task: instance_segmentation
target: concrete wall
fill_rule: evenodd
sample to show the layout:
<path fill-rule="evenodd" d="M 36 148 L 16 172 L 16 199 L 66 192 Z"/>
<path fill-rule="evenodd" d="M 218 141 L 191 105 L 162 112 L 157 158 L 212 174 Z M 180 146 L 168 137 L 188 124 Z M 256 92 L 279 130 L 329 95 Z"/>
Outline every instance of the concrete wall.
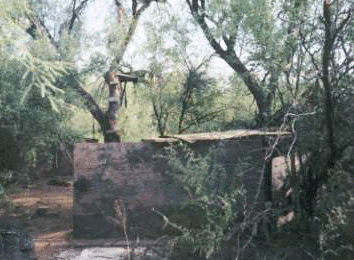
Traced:
<path fill-rule="evenodd" d="M 112 218 L 115 214 L 113 207 L 115 199 L 121 201 L 120 208 L 127 214 L 127 228 L 130 239 L 143 238 L 154 238 L 163 234 L 163 221 L 161 216 L 152 211 L 153 208 L 169 216 L 172 207 L 184 201 L 187 197 L 185 191 L 174 182 L 170 174 L 166 174 L 169 170 L 167 164 L 155 156 L 163 151 L 163 145 L 154 143 L 107 143 L 103 144 L 91 143 L 77 143 L 74 148 L 74 171 L 75 175 L 74 192 L 75 201 L 74 208 L 74 235 L 78 238 L 104 238 L 123 237 L 123 231 L 121 226 L 112 224 Z M 210 141 L 193 143 L 189 145 L 191 149 L 200 154 L 206 154 L 209 149 L 219 149 L 218 162 L 222 164 L 230 178 L 234 175 L 236 170 L 241 170 L 244 175 L 244 182 L 251 198 L 255 195 L 261 175 L 262 158 L 262 142 L 261 137 L 253 136 L 230 141 L 216 142 Z"/>

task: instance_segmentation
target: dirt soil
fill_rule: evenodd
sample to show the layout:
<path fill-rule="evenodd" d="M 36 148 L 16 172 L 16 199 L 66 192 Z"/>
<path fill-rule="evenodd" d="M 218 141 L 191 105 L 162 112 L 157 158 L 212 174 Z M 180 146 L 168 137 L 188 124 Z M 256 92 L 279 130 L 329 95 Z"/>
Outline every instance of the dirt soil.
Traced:
<path fill-rule="evenodd" d="M 31 234 L 34 240 L 35 254 L 38 260 L 49 260 L 59 250 L 67 247 L 73 230 L 73 185 L 65 186 L 57 186 L 38 183 L 27 188 L 18 190 L 15 194 L 7 195 L 8 205 L 7 209 L 2 209 L 1 215 L 4 215 L 16 217 L 22 225 L 26 228 L 27 232 Z"/>

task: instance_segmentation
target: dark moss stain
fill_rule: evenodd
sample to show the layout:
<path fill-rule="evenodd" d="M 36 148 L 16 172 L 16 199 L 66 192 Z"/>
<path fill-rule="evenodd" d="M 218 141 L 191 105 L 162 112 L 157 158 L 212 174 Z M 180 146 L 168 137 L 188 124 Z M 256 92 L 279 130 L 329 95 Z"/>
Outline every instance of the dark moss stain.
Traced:
<path fill-rule="evenodd" d="M 138 168 L 140 164 L 152 163 L 154 160 L 154 154 L 156 154 L 156 149 L 153 145 L 149 144 L 144 144 L 146 145 L 139 145 L 132 147 L 134 148 L 129 149 L 125 155 L 125 157 L 128 163 L 131 168 Z"/>
<path fill-rule="evenodd" d="M 92 185 L 94 190 L 98 192 L 104 196 L 112 196 L 112 195 L 114 191 L 115 185 L 113 181 L 109 179 L 105 179 L 103 178 L 103 174 L 99 173 L 97 173 L 93 175 L 92 180 L 93 184 Z"/>
<path fill-rule="evenodd" d="M 92 184 L 90 180 L 83 176 L 80 176 L 78 180 L 74 182 L 74 191 L 79 193 L 83 193 L 87 192 L 91 190 Z"/>
<path fill-rule="evenodd" d="M 122 189 L 122 195 L 125 196 L 133 196 L 138 194 L 139 193 L 137 189 L 137 187 L 133 186 L 124 186 Z"/>

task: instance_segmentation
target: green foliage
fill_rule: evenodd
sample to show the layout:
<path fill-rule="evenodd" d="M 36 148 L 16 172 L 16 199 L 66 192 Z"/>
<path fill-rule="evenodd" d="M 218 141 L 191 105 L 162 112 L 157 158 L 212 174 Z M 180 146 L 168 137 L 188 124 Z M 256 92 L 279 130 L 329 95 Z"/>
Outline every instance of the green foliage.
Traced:
<path fill-rule="evenodd" d="M 161 8 L 159 17 L 155 17 L 144 25 L 147 32 L 147 42 L 142 46 L 142 50 L 149 60 L 149 70 L 153 76 L 148 83 L 149 96 L 153 109 L 153 117 L 156 128 L 160 135 L 188 132 L 209 131 L 216 131 L 221 129 L 244 126 L 245 124 L 234 124 L 233 121 L 245 121 L 254 116 L 255 105 L 252 97 L 242 89 L 244 84 L 223 78 L 222 74 L 215 74 L 210 65 L 213 58 L 212 52 L 206 47 L 201 50 L 201 42 L 196 43 L 193 36 L 199 33 L 191 20 L 180 17 L 171 10 L 167 11 Z M 218 4 L 214 1 L 211 5 Z"/>
<path fill-rule="evenodd" d="M 148 138 L 152 136 L 156 136 L 157 134 L 152 121 L 152 110 L 149 98 L 146 98 L 149 94 L 144 84 L 127 84 L 126 95 L 126 99 L 123 104 L 119 113 L 118 123 L 120 131 L 123 141 L 139 141 L 144 138 Z"/>
<path fill-rule="evenodd" d="M 80 132 L 84 138 L 93 138 L 103 142 L 103 137 L 101 132 L 100 131 L 100 127 L 97 122 L 93 119 L 91 114 L 85 109 L 78 107 L 74 107 L 72 117 L 67 121 L 67 125 L 70 125 L 70 127 L 73 131 Z"/>
<path fill-rule="evenodd" d="M 61 93 L 65 92 L 63 90 L 55 86 L 56 81 L 58 77 L 63 76 L 67 71 L 69 65 L 62 62 L 46 61 L 36 58 L 29 54 L 24 61 L 25 71 L 22 77 L 21 85 L 25 87 L 25 90 L 22 96 L 21 103 L 23 103 L 27 97 L 28 93 L 29 93 L 35 85 L 40 89 L 40 94 L 43 99 L 47 95 L 50 102 L 54 110 L 59 111 L 51 94 L 57 92 Z"/>
<path fill-rule="evenodd" d="M 26 106 L 21 105 L 17 102 L 8 103 L 6 106 L 2 106 L 2 110 L 0 114 L 1 125 L 0 128 L 3 138 L 9 140 L 6 150 L 5 147 L 6 143 L 2 142 L 4 152 L 10 147 L 19 147 L 19 152 L 16 156 L 16 149 L 11 150 L 10 156 L 17 157 L 17 162 L 10 163 L 8 167 L 13 168 L 15 163 L 19 167 L 24 166 L 28 163 L 32 166 L 41 161 L 50 163 L 54 161 L 54 156 L 61 143 L 66 144 L 72 143 L 79 136 L 65 126 L 65 122 L 69 114 L 62 109 L 60 114 L 52 110 L 50 102 L 44 100 L 32 93 L 32 98 L 26 102 Z"/>
<path fill-rule="evenodd" d="M 0 166 L 2 173 L 12 172 L 10 180 L 5 181 L 6 174 L 2 174 L 1 180 L 2 186 L 12 182 L 18 182 L 21 178 L 26 182 L 34 177 L 29 168 L 35 168 L 40 165 L 44 167 L 54 167 L 56 153 L 79 138 L 79 133 L 73 131 L 64 124 L 71 115 L 71 112 L 65 101 L 64 91 L 57 87 L 57 81 L 64 76 L 72 67 L 71 63 L 60 61 L 56 49 L 44 38 L 39 35 L 36 39 L 28 38 L 27 32 L 29 21 L 33 11 L 26 1 L 1 1 L 0 19 L 1 23 L 0 30 L 0 137 Z"/>
<path fill-rule="evenodd" d="M 171 170 L 170 174 L 176 181 L 180 185 L 188 192 L 189 199 L 177 214 L 184 214 L 188 217 L 181 222 L 177 217 L 176 224 L 165 218 L 166 222 L 179 231 L 179 234 L 174 241 L 175 251 L 176 256 L 171 259 L 176 259 L 184 253 L 188 255 L 192 254 L 196 257 L 208 257 L 217 252 L 218 248 L 225 238 L 225 233 L 228 229 L 241 209 L 240 205 L 244 199 L 245 191 L 242 185 L 242 177 L 241 173 L 234 172 L 234 176 L 228 176 L 225 170 L 218 162 L 219 156 L 222 151 L 222 147 L 218 147 L 211 148 L 209 153 L 204 156 L 194 154 L 186 145 L 179 145 L 176 147 L 168 147 L 165 154 L 160 157 L 167 160 Z M 181 248 L 184 248 L 183 252 L 177 253 Z"/>
<path fill-rule="evenodd" d="M 18 36 L 20 35 L 22 30 L 26 28 L 26 23 L 24 19 L 23 19 L 25 14 L 31 12 L 28 6 L 27 1 L 16 0 L 12 1 L 0 1 L 0 18 L 1 16 L 0 41 L 1 51 L 3 51 L 9 47 L 9 44 L 13 39 L 15 35 Z M 20 36 L 17 40 L 18 41 L 24 40 Z"/>
<path fill-rule="evenodd" d="M 353 177 L 347 172 L 339 168 L 330 170 L 329 175 L 329 180 L 321 188 L 319 192 L 319 197 L 316 203 L 316 215 L 317 223 L 319 230 L 318 237 L 321 254 L 326 258 L 326 255 L 334 253 L 338 254 L 341 248 L 341 247 L 349 245 L 347 240 L 343 236 L 345 232 L 342 230 L 346 223 L 346 209 L 348 209 L 348 202 L 353 198 L 351 192 L 352 187 L 348 183 Z"/>
<path fill-rule="evenodd" d="M 0 64 L 2 69 L 0 73 L 0 122 L 1 120 L 0 128 L 2 143 L 2 157 L 7 156 L 11 156 L 18 159 L 10 159 L 0 167 L 9 168 L 20 168 L 26 165 L 29 158 L 33 162 L 37 162 L 39 157 L 44 161 L 49 160 L 53 156 L 54 148 L 58 146 L 61 142 L 68 143 L 72 142 L 75 134 L 65 126 L 65 121 L 70 115 L 70 110 L 67 109 L 60 92 L 51 92 L 48 99 L 41 97 L 52 88 L 51 83 L 60 75 L 54 75 L 50 68 L 44 68 L 38 69 L 37 64 L 33 64 L 28 68 L 26 67 L 27 63 L 18 62 L 14 60 L 9 60 L 8 62 Z M 35 88 L 29 92 L 29 90 L 34 84 L 39 84 L 39 88 Z M 27 83 L 28 77 L 36 81 L 37 79 L 40 81 Z M 38 66 L 43 66 L 48 63 L 40 61 Z M 35 63 L 38 59 L 31 60 Z"/>
<path fill-rule="evenodd" d="M 221 100 L 223 102 L 230 107 L 227 117 L 224 121 L 228 123 L 235 122 L 235 123 L 248 121 L 252 122 L 257 112 L 257 108 L 254 99 L 249 91 L 244 84 L 236 74 L 232 74 L 228 80 L 228 86 L 223 90 L 223 94 Z M 235 128 L 240 128 L 239 126 Z M 252 128 L 251 126 L 247 128 Z"/>
<path fill-rule="evenodd" d="M 149 96 L 153 110 L 153 117 L 159 133 L 162 136 L 168 133 L 177 133 L 203 131 L 208 131 L 217 129 L 219 125 L 213 125 L 213 122 L 218 122 L 224 115 L 229 108 L 225 103 L 219 102 L 222 93 L 218 90 L 214 80 L 206 76 L 205 72 L 198 71 L 194 68 L 186 72 L 177 71 L 152 77 L 149 83 Z M 160 70 L 154 67 L 154 71 Z"/>
<path fill-rule="evenodd" d="M 57 79 L 65 74 L 72 68 L 72 64 L 58 60 L 58 55 L 55 49 L 50 44 L 47 39 L 38 36 L 38 38 L 33 40 L 28 40 L 26 31 L 29 21 L 27 17 L 31 16 L 32 11 L 26 1 L 13 1 L 7 2 L 1 1 L 2 6 L 0 14 L 0 20 L 4 23 L 0 28 L 0 41 L 1 45 L 0 52 L 0 65 L 2 70 L 10 74 L 6 75 L 3 72 L 1 80 L 3 85 L 12 86 L 23 89 L 21 104 L 25 101 L 29 92 L 34 88 L 38 88 L 42 97 L 48 97 L 54 109 L 56 109 L 55 100 L 52 96 L 53 93 L 63 93 L 63 90 L 59 89 L 55 84 Z"/>

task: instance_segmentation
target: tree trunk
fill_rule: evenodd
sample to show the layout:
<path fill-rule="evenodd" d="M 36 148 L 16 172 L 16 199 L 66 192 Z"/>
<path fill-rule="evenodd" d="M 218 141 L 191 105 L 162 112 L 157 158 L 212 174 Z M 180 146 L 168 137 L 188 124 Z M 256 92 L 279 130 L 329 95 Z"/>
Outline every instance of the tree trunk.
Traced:
<path fill-rule="evenodd" d="M 117 113 L 121 105 L 116 95 L 118 90 L 119 94 L 119 98 L 121 101 L 123 93 L 121 83 L 118 75 L 107 71 L 105 78 L 107 84 L 109 88 L 108 109 L 105 115 L 104 125 L 103 132 L 105 142 L 121 142 L 121 137 L 118 133 Z"/>
<path fill-rule="evenodd" d="M 108 111 L 104 113 L 91 95 L 84 89 L 80 85 L 78 81 L 75 77 L 75 75 L 70 75 L 72 82 L 72 87 L 82 98 L 84 104 L 94 118 L 99 124 L 103 133 L 105 142 L 121 142 L 121 137 L 117 132 L 117 113 L 122 102 L 116 100 L 116 90 L 118 87 L 120 98 L 122 98 L 122 90 L 119 78 L 119 75 L 115 74 L 117 78 L 113 80 L 114 84 L 109 81 L 107 83 L 109 87 L 109 98 Z M 126 37 L 123 40 L 122 48 L 120 53 L 118 53 L 114 60 L 118 64 L 119 64 L 136 30 L 139 19 L 142 14 L 150 5 L 154 1 L 159 2 L 159 0 L 147 1 L 142 2 L 141 8 L 138 8 L 138 0 L 132 0 L 132 8 L 133 14 Z M 35 39 L 37 38 L 37 34 L 39 33 L 47 38 L 56 49 L 59 50 L 59 44 L 54 39 L 54 38 L 39 16 L 33 15 L 28 15 L 28 19 L 30 20 L 30 24 L 26 31 Z M 58 32 L 61 33 L 66 29 L 70 34 L 81 13 L 86 7 L 90 0 L 83 0 L 76 6 L 75 0 L 74 2 L 71 16 L 60 26 L 61 30 Z M 124 82 L 132 81 L 133 82 L 137 82 L 137 78 L 126 75 L 122 77 Z M 120 1 L 115 0 L 115 4 L 118 9 L 122 9 Z"/>
<path fill-rule="evenodd" d="M 257 105 L 258 111 L 257 123 L 258 127 L 266 127 L 269 118 L 271 114 L 271 105 L 272 97 L 267 95 L 265 90 L 261 87 L 257 81 L 251 74 L 251 73 L 241 61 L 238 57 L 234 51 L 230 52 L 221 52 L 220 55 L 230 66 L 242 79 L 253 96 L 255 100 Z"/>
<path fill-rule="evenodd" d="M 333 168 L 335 162 L 334 158 L 336 153 L 334 136 L 333 123 L 333 107 L 331 97 L 331 86 L 329 73 L 329 69 L 332 49 L 335 38 L 334 33 L 332 30 L 332 25 L 330 13 L 330 0 L 324 0 L 323 10 L 323 14 L 325 27 L 325 40 L 323 49 L 322 60 L 322 80 L 324 88 L 325 95 L 324 99 L 325 107 L 325 122 L 327 130 L 327 139 L 329 151 L 327 162 L 328 168 Z"/>
<path fill-rule="evenodd" d="M 270 94 L 263 88 L 259 84 L 256 79 L 246 67 L 237 55 L 234 49 L 235 41 L 235 36 L 230 36 L 222 35 L 227 48 L 222 47 L 221 45 L 213 35 L 212 31 L 208 25 L 205 19 L 205 6 L 203 5 L 199 6 L 195 0 L 191 4 L 190 0 L 186 0 L 192 14 L 197 22 L 201 28 L 206 38 L 209 42 L 211 46 L 220 57 L 240 76 L 255 99 L 257 106 L 258 110 L 258 114 L 257 123 L 258 127 L 265 127 L 269 118 L 271 114 L 271 104 L 272 98 L 271 94 L 273 91 L 270 92 Z"/>

